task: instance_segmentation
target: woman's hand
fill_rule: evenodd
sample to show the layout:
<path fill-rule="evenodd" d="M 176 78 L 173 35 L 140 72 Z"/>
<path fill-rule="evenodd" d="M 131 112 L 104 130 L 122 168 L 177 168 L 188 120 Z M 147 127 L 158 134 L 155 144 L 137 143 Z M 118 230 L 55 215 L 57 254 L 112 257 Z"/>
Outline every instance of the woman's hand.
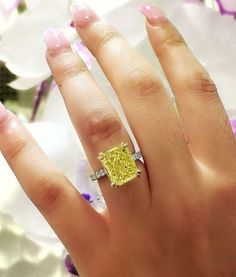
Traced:
<path fill-rule="evenodd" d="M 0 108 L 0 149 L 28 195 L 41 212 L 58 235 L 70 253 L 79 273 L 84 277 L 116 277 L 120 276 L 135 277 L 232 276 L 236 275 L 236 143 L 225 111 L 214 84 L 202 66 L 194 57 L 178 32 L 157 7 L 143 6 L 141 10 L 147 18 L 147 30 L 153 47 L 167 76 L 170 85 L 175 95 L 179 113 L 179 117 L 161 81 L 150 64 L 128 44 L 126 40 L 112 27 L 98 17 L 90 8 L 83 6 L 74 6 L 75 25 L 80 36 L 97 60 L 112 85 L 118 96 L 139 146 L 143 154 L 145 163 L 137 162 L 142 175 L 117 189 L 112 188 L 107 177 L 101 178 L 99 184 L 108 208 L 103 214 L 99 214 L 91 208 L 60 171 L 53 166 L 30 135 L 12 113 Z M 74 53 L 62 33 L 51 29 L 44 36 L 48 47 L 47 59 L 55 79 L 60 89 L 72 121 L 77 131 L 93 169 L 101 169 L 101 164 L 97 159 L 98 154 L 124 142 L 129 144 L 131 151 L 134 151 L 134 146 L 117 113 L 104 95 L 79 56 Z M 128 19 L 121 16 L 121 20 L 126 20 L 129 25 Z"/>

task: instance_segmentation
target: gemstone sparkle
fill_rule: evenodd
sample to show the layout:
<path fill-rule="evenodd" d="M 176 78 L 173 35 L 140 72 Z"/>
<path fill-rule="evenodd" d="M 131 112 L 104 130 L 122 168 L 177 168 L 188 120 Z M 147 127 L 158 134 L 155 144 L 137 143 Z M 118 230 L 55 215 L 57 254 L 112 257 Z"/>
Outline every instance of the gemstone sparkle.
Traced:
<path fill-rule="evenodd" d="M 134 160 L 131 152 L 129 149 L 127 144 L 121 143 L 121 144 L 105 152 L 100 153 L 99 158 L 101 161 L 105 169 L 106 169 L 107 175 L 111 181 L 113 186 L 120 186 L 130 181 L 139 175 L 139 169 L 138 169 Z"/>

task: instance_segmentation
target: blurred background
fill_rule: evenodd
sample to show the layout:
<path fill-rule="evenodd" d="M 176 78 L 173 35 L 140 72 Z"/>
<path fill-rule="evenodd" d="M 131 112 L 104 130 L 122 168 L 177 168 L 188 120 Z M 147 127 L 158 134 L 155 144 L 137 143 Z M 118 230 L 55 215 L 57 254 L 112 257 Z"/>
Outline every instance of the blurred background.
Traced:
<path fill-rule="evenodd" d="M 45 106 L 45 102 L 49 91 L 47 85 L 44 90 L 39 97 L 40 90 L 42 83 L 40 83 L 28 89 L 17 89 L 17 87 L 11 85 L 11 82 L 17 79 L 17 76 L 10 70 L 6 67 L 4 61 L 0 61 L 0 101 L 4 103 L 7 108 L 15 112 L 24 121 L 35 120 L 36 116 L 40 117 L 40 112 L 42 112 Z M 205 6 L 217 11 L 224 16 L 228 16 L 236 18 L 235 6 L 236 0 L 186 0 L 184 1 L 176 1 L 181 5 L 183 2 L 188 3 L 193 3 L 197 4 L 201 2 Z M 1 6 L 7 10 L 9 16 L 11 16 L 11 13 L 16 13 L 16 10 L 19 15 L 28 9 L 34 7 L 39 0 L 30 0 L 26 1 L 14 0 L 0 0 Z M 100 9 L 106 9 L 102 7 L 107 5 L 103 0 L 100 5 Z M 120 4 L 116 3 L 112 6 L 120 6 L 124 2 L 128 1 L 120 1 Z M 4 35 L 4 31 L 7 31 L 7 26 L 6 28 L 0 35 Z M 169 2 L 176 2 L 173 0 L 169 0 Z M 157 0 L 156 3 L 161 2 Z M 9 27 L 13 24 L 9 24 Z M 95 1 L 89 1 L 92 2 L 97 2 Z"/>
<path fill-rule="evenodd" d="M 42 39 L 44 31 L 51 27 L 60 28 L 69 39 L 74 50 L 80 55 L 104 90 L 124 121 L 124 116 L 115 94 L 90 53 L 77 36 L 72 24 L 72 20 L 69 10 L 72 0 L 0 0 L 0 100 L 5 106 L 19 117 L 51 160 L 60 168 L 90 204 L 98 211 L 104 210 L 105 204 L 98 186 L 91 184 L 88 177 L 90 169 L 80 142 L 76 136 L 72 127 L 59 92 L 52 78 L 45 59 L 45 46 Z M 54 277 L 78 275 L 69 256 L 60 241 L 39 213 L 26 196 L 0 153 L 0 277 Z M 222 100 L 230 119 L 233 130 L 236 136 L 236 82 L 235 78 L 236 66 L 236 0 L 150 0 L 149 3 L 160 5 L 181 32 L 195 55 L 206 68 L 216 83 Z M 84 0 L 129 39 L 130 43 L 148 59 L 155 67 L 162 78 L 167 90 L 171 95 L 171 91 L 159 64 L 151 50 L 145 31 L 143 18 L 137 11 L 138 7 L 144 2 L 139 0 L 121 0 L 117 1 L 97 0 Z M 129 25 L 119 19 L 125 15 L 129 19 Z"/>
<path fill-rule="evenodd" d="M 0 101 L 6 105 L 10 110 L 14 111 L 26 120 L 30 119 L 32 113 L 32 109 L 34 98 L 37 88 L 35 87 L 24 92 L 27 93 L 21 93 L 21 91 L 13 88 L 8 85 L 17 78 L 11 71 L 6 68 L 5 63 L 0 60 Z M 2 1 L 1 6 L 4 6 L 9 9 L 9 6 L 12 10 L 14 5 L 20 15 L 22 13 L 27 9 L 25 1 L 16 1 L 18 2 L 10 1 Z M 11 12 L 15 12 L 14 10 Z"/>
<path fill-rule="evenodd" d="M 11 71 L 7 69 L 4 63 L 0 61 L 0 101 L 4 103 L 8 108 L 18 114 L 20 117 L 26 121 L 32 120 L 33 112 L 34 102 L 38 92 L 40 88 L 37 86 L 31 88 L 27 90 L 19 90 L 14 88 L 9 85 L 11 82 L 17 78 Z M 27 8 L 27 3 L 29 6 L 33 5 L 29 2 L 22 1 L 4 0 L 0 0 L 0 2 L 2 1 L 1 5 L 6 7 L 7 10 L 11 9 L 11 12 L 15 12 L 14 7 L 18 12 L 19 14 L 23 13 Z M 219 11 L 219 3 L 214 0 L 201 0 L 191 1 L 185 1 L 188 2 L 203 2 L 207 6 L 211 8 Z M 41 109 L 43 109 L 45 101 L 47 97 L 47 91 L 40 101 L 41 105 Z M 39 0 L 35 0 L 36 3 Z M 230 2 L 235 2 L 234 0 Z M 224 2 L 229 2 L 228 0 Z M 223 13 L 225 11 L 220 11 Z"/>

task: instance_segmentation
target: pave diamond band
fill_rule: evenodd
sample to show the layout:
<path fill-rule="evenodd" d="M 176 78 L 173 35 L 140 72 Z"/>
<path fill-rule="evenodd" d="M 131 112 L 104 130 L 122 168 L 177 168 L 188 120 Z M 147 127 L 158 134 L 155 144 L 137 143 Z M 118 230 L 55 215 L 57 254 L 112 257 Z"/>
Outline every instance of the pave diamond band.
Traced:
<path fill-rule="evenodd" d="M 90 178 L 92 181 L 96 181 L 96 180 L 107 175 L 106 169 L 104 167 L 103 169 L 95 171 L 91 176 L 90 174 Z"/>
<path fill-rule="evenodd" d="M 141 151 L 139 151 L 135 152 L 132 156 L 132 157 L 134 161 L 138 160 L 142 158 L 142 154 Z"/>
<path fill-rule="evenodd" d="M 132 154 L 127 144 L 121 142 L 121 144 L 105 152 L 101 152 L 98 158 L 101 162 L 105 168 L 95 171 L 91 176 L 90 174 L 90 179 L 93 181 L 100 179 L 102 177 L 107 176 L 111 181 L 111 185 L 114 187 L 118 187 L 130 181 L 136 177 L 140 175 L 141 172 L 136 165 L 135 161 L 141 159 L 142 157 L 141 151 L 138 151 Z"/>

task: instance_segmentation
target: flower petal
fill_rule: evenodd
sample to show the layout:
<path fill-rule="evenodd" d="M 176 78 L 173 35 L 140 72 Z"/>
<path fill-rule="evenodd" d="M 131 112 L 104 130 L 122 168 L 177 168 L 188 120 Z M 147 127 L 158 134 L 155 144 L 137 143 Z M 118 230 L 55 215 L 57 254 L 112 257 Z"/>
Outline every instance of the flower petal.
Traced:
<path fill-rule="evenodd" d="M 232 13 L 233 15 L 233 12 L 236 16 L 236 2 L 233 0 L 216 0 L 219 5 L 220 8 L 222 12 L 227 14 L 228 13 Z"/>
<path fill-rule="evenodd" d="M 24 13 L 20 15 L 15 23 L 4 35 L 0 43 L 0 55 L 2 60 L 7 63 L 7 67 L 15 74 L 22 77 L 34 78 L 46 74 L 49 70 L 45 57 L 45 51 L 46 47 L 44 44 L 42 37 L 43 33 L 48 29 L 52 27 L 59 28 L 69 26 L 71 21 L 71 17 L 68 11 L 65 7 L 65 3 L 63 1 L 53 0 L 48 1 L 40 1 L 40 4 L 34 9 L 25 11 Z"/>
<path fill-rule="evenodd" d="M 8 86 L 9 86 L 14 89 L 21 91 L 24 91 L 32 88 L 36 86 L 43 81 L 48 78 L 51 74 L 49 72 L 49 74 L 41 76 L 34 78 L 28 78 L 22 77 L 15 80 L 9 83 Z"/>

